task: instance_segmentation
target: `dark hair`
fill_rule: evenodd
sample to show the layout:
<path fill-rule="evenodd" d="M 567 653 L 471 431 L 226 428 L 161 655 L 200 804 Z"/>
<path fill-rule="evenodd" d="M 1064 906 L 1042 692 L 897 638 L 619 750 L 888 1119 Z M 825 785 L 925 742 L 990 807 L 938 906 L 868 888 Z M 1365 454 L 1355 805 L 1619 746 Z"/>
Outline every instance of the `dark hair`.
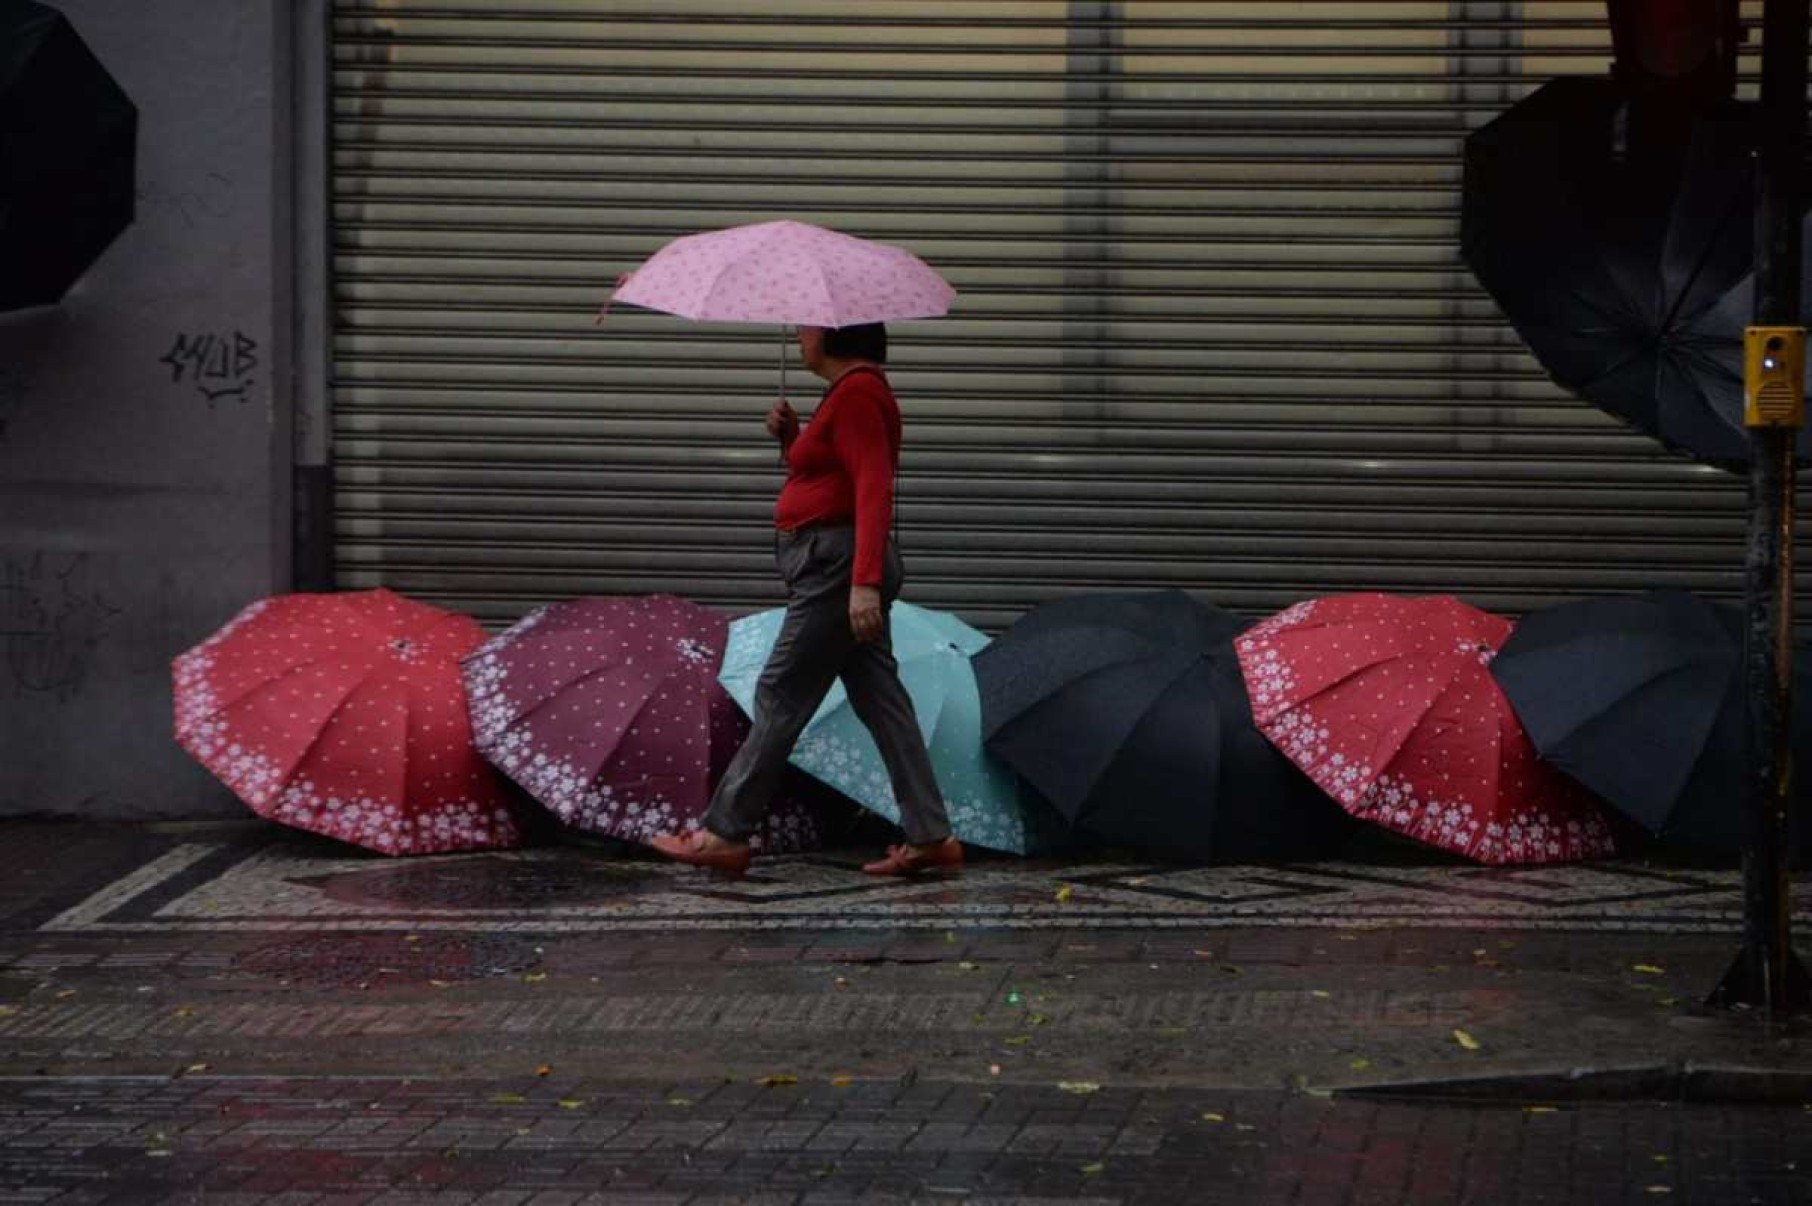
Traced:
<path fill-rule="evenodd" d="M 884 365 L 887 358 L 887 336 L 884 324 L 879 322 L 825 329 L 822 349 L 826 355 L 838 359 L 865 360 Z"/>

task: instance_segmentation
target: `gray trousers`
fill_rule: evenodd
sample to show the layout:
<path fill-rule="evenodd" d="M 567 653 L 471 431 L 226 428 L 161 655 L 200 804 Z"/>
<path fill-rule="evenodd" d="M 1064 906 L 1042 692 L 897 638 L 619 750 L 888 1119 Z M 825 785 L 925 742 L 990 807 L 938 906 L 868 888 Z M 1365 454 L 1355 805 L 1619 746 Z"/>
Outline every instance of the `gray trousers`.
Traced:
<path fill-rule="evenodd" d="M 853 566 L 854 531 L 847 527 L 823 527 L 778 534 L 776 558 L 788 591 L 786 612 L 778 638 L 757 685 L 753 728 L 718 785 L 703 823 L 710 831 L 728 839 L 745 840 L 763 822 L 796 741 L 835 681 L 841 677 L 853 710 L 872 735 L 889 773 L 907 842 L 930 845 L 950 835 L 947 813 L 910 700 L 899 678 L 889 631 L 873 643 L 858 642 L 851 631 L 848 609 Z M 899 596 L 904 573 L 897 549 L 888 543 L 882 588 L 884 606 Z"/>

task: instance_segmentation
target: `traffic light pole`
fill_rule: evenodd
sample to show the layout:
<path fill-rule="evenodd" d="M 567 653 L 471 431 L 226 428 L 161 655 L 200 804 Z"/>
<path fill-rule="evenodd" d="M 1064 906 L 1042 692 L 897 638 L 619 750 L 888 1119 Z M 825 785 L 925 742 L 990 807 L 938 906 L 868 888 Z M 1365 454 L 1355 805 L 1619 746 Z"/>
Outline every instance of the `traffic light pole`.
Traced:
<path fill-rule="evenodd" d="M 1788 816 L 1793 775 L 1788 723 L 1792 664 L 1793 540 L 1796 475 L 1795 448 L 1803 417 L 1804 330 L 1800 327 L 1803 191 L 1801 166 L 1807 125 L 1808 0 L 1765 0 L 1763 15 L 1763 71 L 1758 143 L 1755 319 L 1746 346 L 1746 419 L 1751 443 L 1750 506 L 1746 567 L 1745 687 L 1748 704 L 1751 776 L 1745 794 L 1743 948 L 1710 1000 L 1716 1006 L 1757 1008 L 1777 1019 L 1812 1007 L 1807 976 L 1791 945 Z"/>

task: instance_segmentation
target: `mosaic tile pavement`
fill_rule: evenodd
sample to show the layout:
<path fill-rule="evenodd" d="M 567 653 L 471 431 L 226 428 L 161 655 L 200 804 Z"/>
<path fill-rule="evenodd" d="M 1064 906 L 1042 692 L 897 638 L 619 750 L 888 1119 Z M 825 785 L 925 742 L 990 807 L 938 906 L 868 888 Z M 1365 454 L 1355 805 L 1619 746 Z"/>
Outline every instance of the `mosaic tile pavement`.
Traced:
<path fill-rule="evenodd" d="M 185 841 L 49 920 L 41 929 L 60 932 L 113 932 L 368 930 L 583 933 L 707 930 L 1182 928 L 1186 927 L 1501 928 L 1692 933 L 1736 932 L 1741 922 L 1740 874 L 1733 870 L 1684 870 L 1617 862 L 1511 869 L 1450 865 L 1386 866 L 1340 863 L 1206 868 L 1091 862 L 1059 864 L 1004 861 L 975 864 L 962 879 L 915 882 L 876 880 L 861 873 L 852 858 L 801 856 L 764 861 L 747 880 L 729 884 L 674 865 L 562 848 L 391 861 L 349 856 L 323 845 L 281 837 L 269 841 Z M 1794 891 L 1801 923 L 1812 921 L 1806 902 L 1812 876 L 1801 876 Z"/>

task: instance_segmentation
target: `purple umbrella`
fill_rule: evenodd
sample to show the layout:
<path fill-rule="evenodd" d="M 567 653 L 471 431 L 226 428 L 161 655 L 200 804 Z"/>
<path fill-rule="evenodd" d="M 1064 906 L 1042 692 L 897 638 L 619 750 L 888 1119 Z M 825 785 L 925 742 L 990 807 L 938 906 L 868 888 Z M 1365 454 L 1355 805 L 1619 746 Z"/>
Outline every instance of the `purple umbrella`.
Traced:
<path fill-rule="evenodd" d="M 683 831 L 699 825 L 719 775 L 748 732 L 748 723 L 716 679 L 728 633 L 727 618 L 675 596 L 581 599 L 540 607 L 465 660 L 463 673 L 478 750 L 566 824 L 588 831 L 644 844 L 657 833 Z M 753 843 L 767 852 L 795 851 L 820 845 L 820 829 L 814 814 L 796 800 L 780 799 Z"/>

